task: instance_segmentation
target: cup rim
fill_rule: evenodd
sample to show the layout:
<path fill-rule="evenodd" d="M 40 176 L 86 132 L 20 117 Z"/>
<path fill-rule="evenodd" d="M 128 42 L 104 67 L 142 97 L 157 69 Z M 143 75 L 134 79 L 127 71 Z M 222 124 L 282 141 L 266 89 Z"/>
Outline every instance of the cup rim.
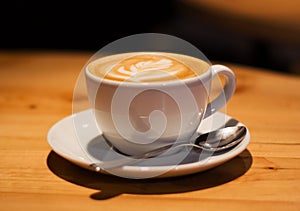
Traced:
<path fill-rule="evenodd" d="M 145 53 L 160 53 L 175 54 L 177 53 L 161 52 L 148 52 L 144 51 L 146 52 L 135 52 L 119 53 L 106 56 L 96 59 L 86 64 L 85 68 L 85 75 L 92 80 L 97 82 L 115 86 L 137 87 L 144 86 L 150 86 L 154 87 L 159 86 L 175 86 L 182 83 L 183 81 L 186 85 L 187 84 L 193 83 L 201 81 L 201 82 L 206 81 L 211 78 L 212 74 L 211 73 L 211 67 L 212 65 L 207 62 L 202 60 L 204 62 L 208 64 L 208 69 L 204 72 L 194 77 L 190 78 L 181 79 L 177 79 L 166 81 L 153 81 L 149 82 L 141 81 L 143 82 L 122 81 L 117 81 L 100 77 L 95 75 L 89 71 L 89 65 L 95 61 L 99 59 L 105 58 L 109 56 L 112 56 L 120 54 L 124 54 Z M 191 57 L 195 59 L 201 60 L 201 59 L 187 55 L 183 54 L 177 54 L 180 55 L 188 57 Z"/>

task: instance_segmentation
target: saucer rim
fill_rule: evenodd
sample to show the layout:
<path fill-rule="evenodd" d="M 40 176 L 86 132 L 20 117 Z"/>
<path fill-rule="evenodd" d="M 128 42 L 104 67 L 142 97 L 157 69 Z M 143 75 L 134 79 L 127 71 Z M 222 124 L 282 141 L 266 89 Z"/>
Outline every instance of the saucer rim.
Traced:
<path fill-rule="evenodd" d="M 238 145 L 231 149 L 219 155 L 215 155 L 210 157 L 205 163 L 200 160 L 189 163 L 177 165 L 155 166 L 142 166 L 126 165 L 118 168 L 116 172 L 126 177 L 132 178 L 132 175 L 136 175 L 138 172 L 140 178 L 148 177 L 146 176 L 150 173 L 158 174 L 153 178 L 159 178 L 179 176 L 200 172 L 204 171 L 222 164 L 228 161 L 237 156 L 246 149 L 250 141 L 250 133 L 248 128 L 244 124 L 237 120 L 238 121 L 237 125 L 245 126 L 247 128 L 247 132 L 245 137 L 243 141 Z M 75 153 L 68 149 L 63 150 L 62 151 L 60 147 L 56 147 L 58 142 L 53 137 L 53 135 L 60 126 L 70 120 L 72 121 L 76 115 L 90 115 L 87 113 L 92 113 L 92 109 L 86 109 L 88 110 L 81 111 L 65 117 L 55 123 L 49 130 L 47 135 L 47 139 L 48 143 L 54 152 L 71 162 L 77 165 L 86 169 L 94 171 L 94 169 L 90 166 L 93 162 L 89 161 L 87 157 L 85 158 L 79 155 L 75 155 Z M 223 115 L 228 119 L 233 117 L 228 115 L 221 112 L 217 112 L 211 115 Z M 105 171 L 101 171 L 100 173 L 114 175 L 109 172 Z M 159 174 L 159 172 L 164 172 L 163 174 Z M 75 140 L 71 140 L 79 144 Z M 168 169 L 166 172 L 166 167 Z"/>

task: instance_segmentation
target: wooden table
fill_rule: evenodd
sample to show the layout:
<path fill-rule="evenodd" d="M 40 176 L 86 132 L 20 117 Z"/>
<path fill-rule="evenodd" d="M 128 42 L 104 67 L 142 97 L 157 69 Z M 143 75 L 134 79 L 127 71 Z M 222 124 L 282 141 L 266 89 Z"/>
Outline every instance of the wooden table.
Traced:
<path fill-rule="evenodd" d="M 92 54 L 85 53 L 41 52 L 0 52 L 0 150 L 1 154 L 0 165 L 0 210 L 132 210 L 259 210 L 300 210 L 300 78 L 249 67 L 228 64 L 235 72 L 238 80 L 236 93 L 227 107 L 227 113 L 246 124 L 251 132 L 251 143 L 241 155 L 222 165 L 202 173 L 175 178 L 144 180 L 131 180 L 98 174 L 76 166 L 54 153 L 47 143 L 46 136 L 50 127 L 62 118 L 72 113 L 72 93 L 78 75 L 85 63 Z"/>

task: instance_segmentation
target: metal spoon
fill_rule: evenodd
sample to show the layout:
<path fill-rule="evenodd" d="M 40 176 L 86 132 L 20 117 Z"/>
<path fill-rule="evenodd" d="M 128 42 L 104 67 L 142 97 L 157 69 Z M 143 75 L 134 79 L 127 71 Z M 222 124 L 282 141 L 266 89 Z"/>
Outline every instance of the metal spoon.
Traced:
<path fill-rule="evenodd" d="M 153 150 L 143 154 L 135 155 L 130 156 L 109 161 L 105 161 L 102 163 L 93 163 L 89 165 L 96 171 L 100 171 L 103 169 L 113 168 L 132 163 L 132 161 L 138 161 L 142 159 L 145 159 L 157 156 L 166 151 L 170 149 L 176 149 L 180 147 L 191 147 L 211 152 L 216 152 L 223 151 L 237 145 L 243 140 L 245 136 L 247 131 L 246 127 L 242 126 L 235 126 L 231 127 L 227 127 L 223 128 L 203 134 L 197 137 L 194 143 L 182 143 L 167 145 Z"/>

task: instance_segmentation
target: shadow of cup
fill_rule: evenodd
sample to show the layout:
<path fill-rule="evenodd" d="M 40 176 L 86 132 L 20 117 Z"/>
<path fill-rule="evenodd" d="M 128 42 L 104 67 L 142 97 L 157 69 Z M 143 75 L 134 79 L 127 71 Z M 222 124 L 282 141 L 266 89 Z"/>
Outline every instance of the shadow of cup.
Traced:
<path fill-rule="evenodd" d="M 68 161 L 52 151 L 49 154 L 47 158 L 47 164 L 49 168 L 54 174 L 63 179 L 74 184 L 97 190 L 99 191 L 89 196 L 93 199 L 98 200 L 108 199 L 120 195 L 124 193 L 129 194 L 165 194 L 180 193 L 205 189 L 224 184 L 233 180 L 243 175 L 248 171 L 252 164 L 252 156 L 248 150 L 244 150 L 241 154 L 221 165 L 206 171 L 184 176 L 164 178 L 140 179 L 129 179 L 108 175 L 101 174 L 84 169 Z"/>

